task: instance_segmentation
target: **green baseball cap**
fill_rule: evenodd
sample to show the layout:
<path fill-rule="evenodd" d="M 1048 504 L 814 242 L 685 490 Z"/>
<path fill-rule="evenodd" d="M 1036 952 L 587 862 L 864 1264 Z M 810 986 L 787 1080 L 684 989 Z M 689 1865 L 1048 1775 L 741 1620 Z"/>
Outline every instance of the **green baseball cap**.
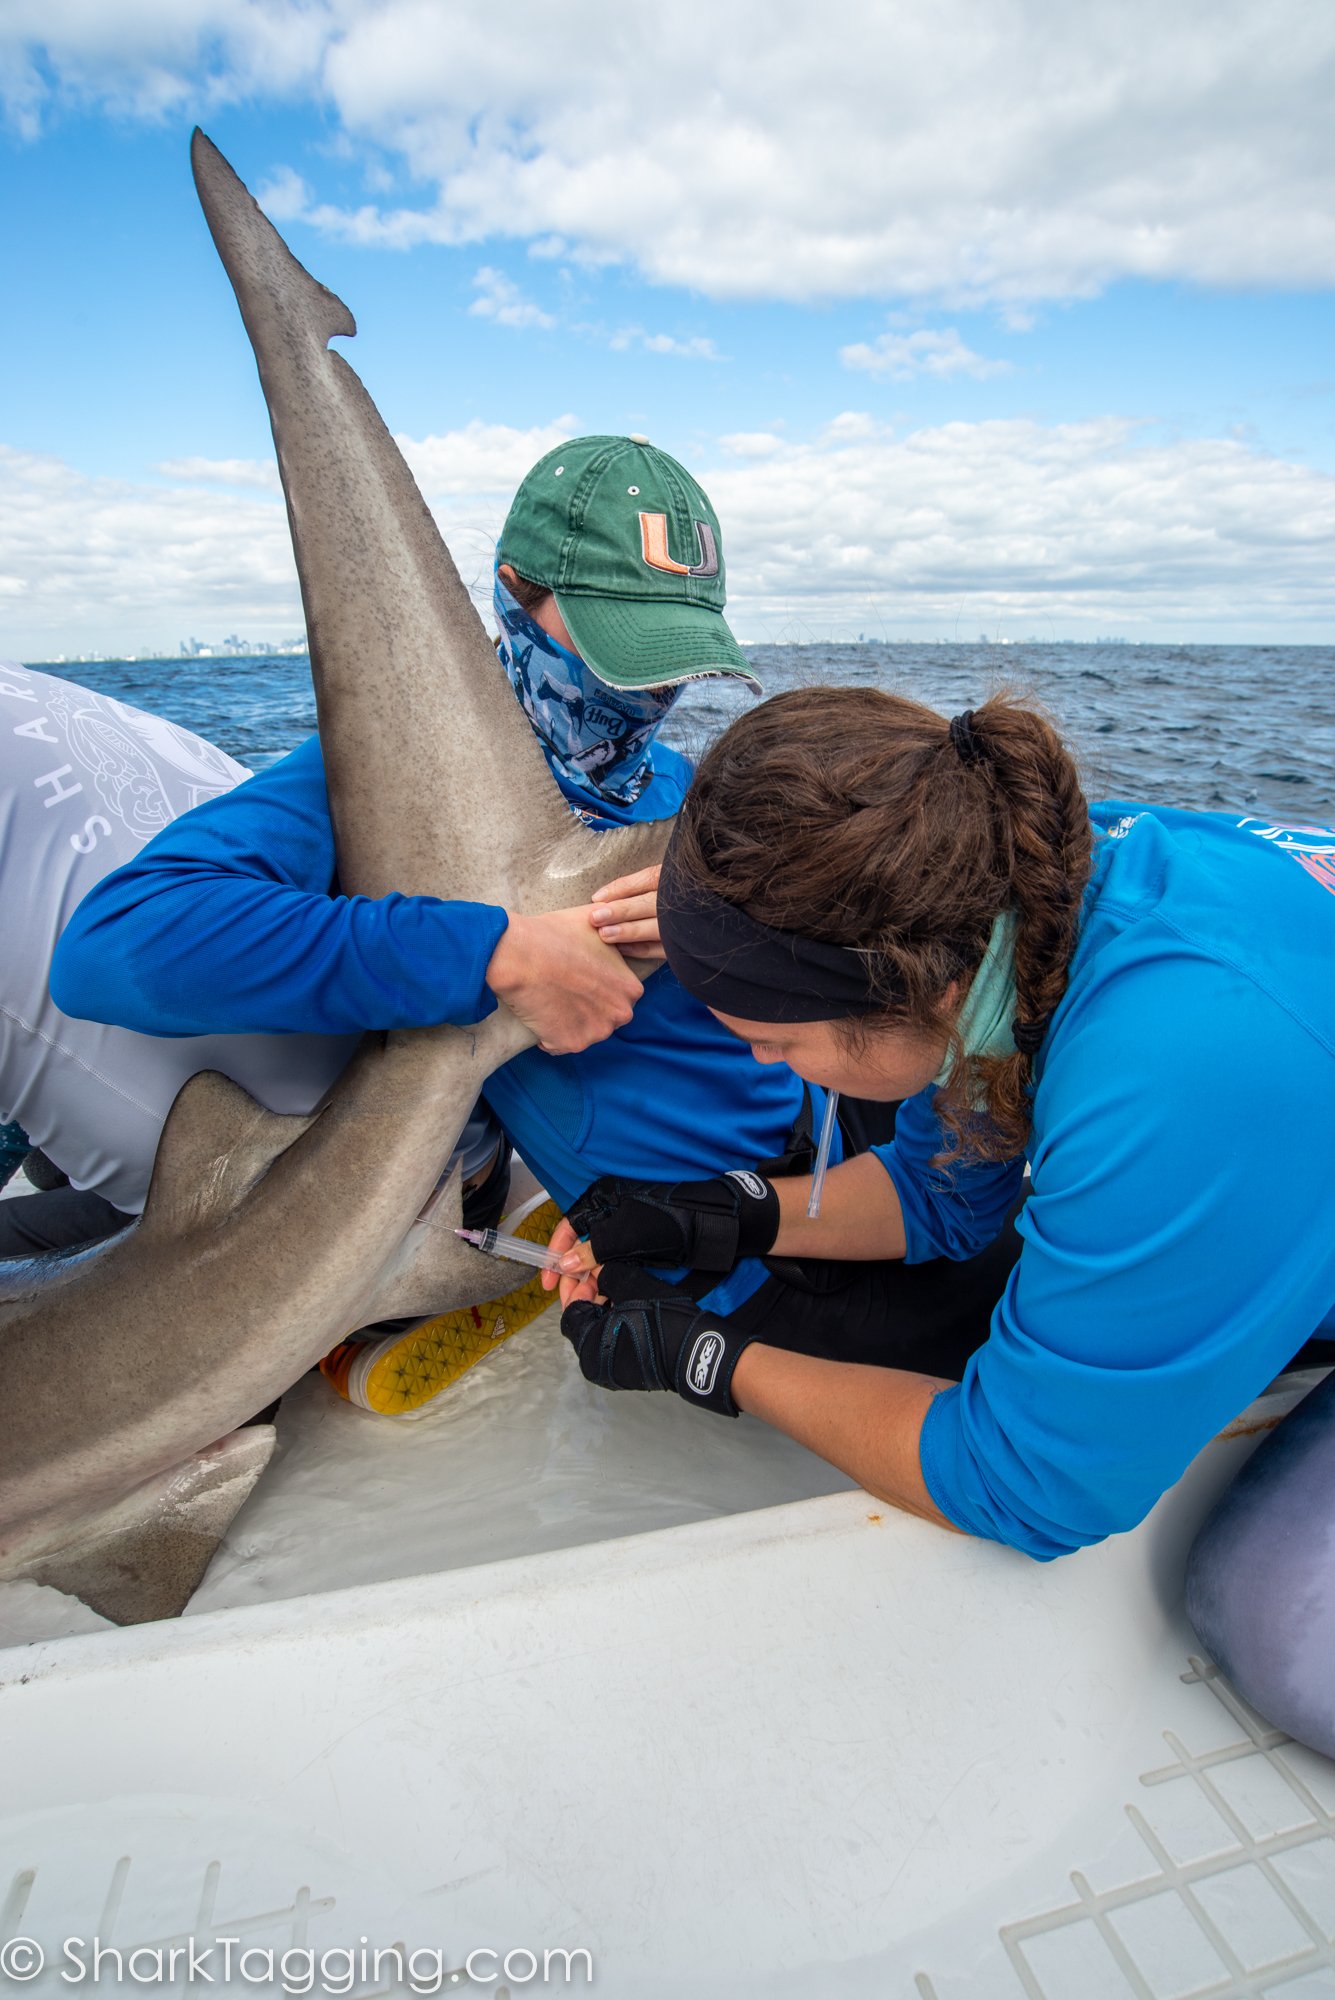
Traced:
<path fill-rule="evenodd" d="M 718 519 L 704 491 L 680 463 L 641 436 L 592 436 L 569 441 L 546 455 L 526 476 L 516 494 L 498 543 L 497 560 L 553 592 L 575 648 L 597 677 L 614 686 L 633 688 L 662 686 L 710 675 L 739 674 L 759 690 L 759 684 L 723 617 L 725 575 Z"/>

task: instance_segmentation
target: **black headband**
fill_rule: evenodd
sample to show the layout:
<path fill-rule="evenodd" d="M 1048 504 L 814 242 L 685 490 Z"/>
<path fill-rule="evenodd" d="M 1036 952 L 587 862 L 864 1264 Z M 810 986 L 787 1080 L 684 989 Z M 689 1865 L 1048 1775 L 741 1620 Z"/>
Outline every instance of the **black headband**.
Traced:
<path fill-rule="evenodd" d="M 883 982 L 875 979 L 869 952 L 825 942 L 765 925 L 704 887 L 686 881 L 674 864 L 674 842 L 669 844 L 658 888 L 657 915 L 661 939 L 671 969 L 683 987 L 706 1006 L 742 1019 L 760 1022 L 793 1023 L 846 1018 L 883 1010 L 888 997 Z"/>

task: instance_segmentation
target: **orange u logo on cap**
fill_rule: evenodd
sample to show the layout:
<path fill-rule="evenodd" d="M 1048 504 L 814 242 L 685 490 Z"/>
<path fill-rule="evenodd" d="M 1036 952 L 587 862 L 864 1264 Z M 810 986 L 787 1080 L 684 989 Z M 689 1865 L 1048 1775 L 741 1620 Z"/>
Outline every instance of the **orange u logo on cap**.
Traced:
<path fill-rule="evenodd" d="M 701 560 L 693 565 L 682 564 L 672 557 L 668 546 L 667 515 L 660 513 L 640 512 L 639 517 L 641 533 L 643 559 L 647 566 L 672 575 L 707 577 L 717 575 L 719 571 L 717 544 L 712 525 L 697 518 L 694 522 Z"/>

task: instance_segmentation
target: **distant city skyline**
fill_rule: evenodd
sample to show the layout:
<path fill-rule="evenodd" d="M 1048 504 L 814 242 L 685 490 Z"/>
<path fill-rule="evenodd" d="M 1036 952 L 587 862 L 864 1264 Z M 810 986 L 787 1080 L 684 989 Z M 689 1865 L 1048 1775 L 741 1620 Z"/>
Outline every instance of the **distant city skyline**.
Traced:
<path fill-rule="evenodd" d="M 24 660 L 23 665 L 41 669 L 96 664 L 173 663 L 210 659 L 305 658 L 308 649 L 305 637 L 284 641 L 244 641 L 231 634 L 227 639 L 211 643 L 189 638 L 163 651 L 148 647 L 126 650 L 106 648 L 75 654 L 58 654 Z M 1010 648 L 1151 647 L 1160 642 L 1114 634 L 1058 638 L 1031 630 L 1023 634 L 979 633 L 974 637 L 957 638 L 939 635 L 906 639 L 886 638 L 862 631 L 842 639 L 825 638 L 776 642 L 800 648 L 868 647 L 882 650 L 915 649 L 930 645 L 967 651 Z M 762 648 L 773 641 L 742 641 L 749 651 Z M 1310 650 L 1325 651 L 1324 642 L 1310 642 Z"/>
<path fill-rule="evenodd" d="M 202 641 L 193 637 L 178 640 L 173 648 L 163 651 L 144 644 L 128 650 L 91 650 L 79 653 L 56 653 L 43 660 L 29 659 L 25 664 L 36 666 L 64 665 L 105 661 L 182 660 L 205 658 L 284 657 L 306 654 L 308 641 L 303 633 L 299 638 L 280 640 L 246 640 L 232 633 L 222 640 Z"/>
<path fill-rule="evenodd" d="M 585 0 L 572 12 L 514 0 L 503 52 L 460 12 L 359 0 L 193 0 L 190 8 L 90 9 L 79 0 L 0 15 L 0 244 L 12 296 L 0 397 L 0 653 L 28 657 L 174 648 L 182 632 L 227 630 L 249 643 L 301 625 L 300 597 L 254 363 L 192 191 L 186 154 L 191 122 L 203 122 L 312 271 L 347 299 L 361 330 L 346 350 L 400 441 L 479 605 L 488 602 L 495 539 L 517 481 L 547 448 L 583 431 L 643 432 L 684 460 L 708 488 L 721 518 L 733 625 L 743 641 L 998 635 L 1323 643 L 1335 638 L 1335 150 L 1329 144 L 1335 13 L 1275 0 L 1264 22 L 1197 0 L 1093 14 L 1036 0 L 945 8 L 848 0 L 835 37 L 778 15 L 759 62 L 748 0 L 713 0 L 705 43 L 661 36 L 659 16 Z"/>

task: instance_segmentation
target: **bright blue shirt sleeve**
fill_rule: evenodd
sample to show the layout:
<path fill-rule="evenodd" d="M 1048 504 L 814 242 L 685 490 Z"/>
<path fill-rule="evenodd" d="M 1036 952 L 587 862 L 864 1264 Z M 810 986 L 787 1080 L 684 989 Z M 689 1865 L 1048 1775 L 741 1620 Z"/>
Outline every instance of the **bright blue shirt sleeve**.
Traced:
<path fill-rule="evenodd" d="M 1203 1445 L 1282 1369 L 1323 1318 L 1333 1296 L 1329 1133 L 1335 1129 L 1335 1061 L 1301 1019 L 1267 995 L 1263 982 L 1202 956 L 1164 930 L 1139 963 L 1059 1019 L 1039 1077 L 1032 1149 L 1032 1193 L 1018 1224 L 1025 1248 L 994 1315 L 990 1338 L 970 1361 L 961 1384 L 933 1401 L 921 1432 L 921 1469 L 940 1511 L 963 1529 L 1048 1559 L 1137 1524 Z"/>
<path fill-rule="evenodd" d="M 138 859 L 109 874 L 80 904 L 59 942 L 51 969 L 51 995 L 64 1012 L 159 1036 L 261 1032 L 344 1033 L 478 1021 L 497 1004 L 485 983 L 486 967 L 507 922 L 504 910 L 491 906 L 393 894 L 377 899 L 338 894 L 333 834 L 319 742 L 313 737 L 280 763 L 174 821 L 151 841 Z"/>
<path fill-rule="evenodd" d="M 1024 1170 L 1024 1158 L 1001 1162 L 958 1163 L 936 1166 L 932 1163 L 947 1144 L 934 1108 L 935 1086 L 930 1086 L 898 1108 L 893 1141 L 872 1148 L 894 1183 L 903 1213 L 906 1242 L 905 1263 L 917 1263 L 939 1258 L 966 1260 L 995 1240 L 1020 1192 Z"/>

